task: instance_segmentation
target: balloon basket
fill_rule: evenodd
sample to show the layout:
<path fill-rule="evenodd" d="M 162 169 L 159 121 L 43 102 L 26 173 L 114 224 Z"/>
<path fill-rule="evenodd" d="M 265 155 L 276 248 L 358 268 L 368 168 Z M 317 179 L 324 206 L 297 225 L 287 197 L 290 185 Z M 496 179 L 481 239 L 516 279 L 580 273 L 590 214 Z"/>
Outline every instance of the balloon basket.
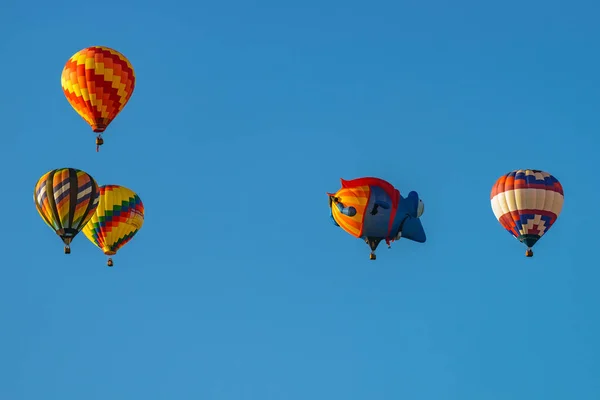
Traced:
<path fill-rule="evenodd" d="M 96 139 L 96 152 L 99 152 L 99 148 L 104 144 L 103 138 L 100 136 L 99 135 Z"/>

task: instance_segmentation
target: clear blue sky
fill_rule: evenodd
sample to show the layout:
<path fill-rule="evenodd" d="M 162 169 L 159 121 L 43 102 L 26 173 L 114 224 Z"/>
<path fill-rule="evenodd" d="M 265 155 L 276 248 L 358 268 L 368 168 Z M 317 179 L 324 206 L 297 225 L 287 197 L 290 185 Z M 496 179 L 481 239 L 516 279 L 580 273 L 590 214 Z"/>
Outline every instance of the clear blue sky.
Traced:
<path fill-rule="evenodd" d="M 600 60 L 598 51 L 600 5 L 595 1 L 377 1 L 169 1 L 164 5 L 132 1 L 54 2 L 7 0 L 0 15 L 2 145 L 0 163 L 4 173 L 0 307 L 0 399 L 5 400 L 400 400 L 596 400 L 600 398 L 599 264 L 596 239 L 600 190 L 594 179 L 599 169 Z M 115 269 L 106 267 L 106 257 L 82 235 L 75 239 L 71 256 L 64 255 L 62 243 L 37 215 L 32 198 L 33 186 L 43 173 L 58 167 L 75 167 L 91 173 L 100 183 L 125 185 L 138 193 L 147 207 L 144 229 L 115 257 Z M 402 191 L 418 190 L 427 205 L 422 220 L 429 239 L 424 245 L 404 240 L 379 249 L 377 262 L 369 261 L 367 245 L 330 224 L 326 192 L 339 189 L 339 179 L 378 175 Z M 138 79 L 131 101 L 106 132 L 104 147 L 96 154 L 93 132 L 68 104 L 60 85 L 61 68 L 73 53 L 91 44 L 113 47 L 131 59 Z M 524 258 L 525 247 L 503 230 L 491 211 L 489 193 L 499 175 L 518 168 L 539 168 L 554 174 L 565 187 L 565 205 L 556 225 L 536 246 L 534 258 Z"/>

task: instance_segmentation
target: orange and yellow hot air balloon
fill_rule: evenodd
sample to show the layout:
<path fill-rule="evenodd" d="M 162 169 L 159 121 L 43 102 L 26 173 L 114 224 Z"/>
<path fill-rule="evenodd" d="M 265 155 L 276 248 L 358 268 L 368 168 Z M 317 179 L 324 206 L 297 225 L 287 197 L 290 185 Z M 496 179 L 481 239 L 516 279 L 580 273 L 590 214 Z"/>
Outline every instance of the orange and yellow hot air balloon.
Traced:
<path fill-rule="evenodd" d="M 126 105 L 132 95 L 135 84 L 135 75 L 132 65 L 126 57 L 117 51 L 107 47 L 97 46 L 92 46 L 75 53 L 67 62 L 62 72 L 61 82 L 64 93 L 72 107 L 91 127 L 98 135 L 96 139 L 97 151 L 103 143 L 102 134 L 108 126 Z"/>
<path fill-rule="evenodd" d="M 99 203 L 94 214 L 83 229 L 83 233 L 91 242 L 102 250 L 105 255 L 109 256 L 113 256 L 135 236 L 143 226 L 144 220 L 144 206 L 139 196 L 131 190 L 125 187 L 117 185 L 104 185 L 99 188 Z M 113 266 L 112 258 L 109 258 L 107 265 L 111 267 Z"/>

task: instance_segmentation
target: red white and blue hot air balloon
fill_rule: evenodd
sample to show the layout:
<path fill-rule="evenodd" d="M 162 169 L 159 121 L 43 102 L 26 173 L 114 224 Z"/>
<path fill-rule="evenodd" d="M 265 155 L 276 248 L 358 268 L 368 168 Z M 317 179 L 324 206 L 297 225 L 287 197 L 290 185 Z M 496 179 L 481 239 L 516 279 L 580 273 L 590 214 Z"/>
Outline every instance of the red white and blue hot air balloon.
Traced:
<path fill-rule="evenodd" d="M 563 207 L 564 195 L 562 186 L 558 180 L 550 174 L 539 170 L 522 169 L 512 171 L 499 178 L 491 189 L 491 204 L 493 212 L 502 226 L 521 242 L 527 246 L 526 257 L 533 257 L 532 248 L 539 239 L 548 232 L 557 219 Z"/>

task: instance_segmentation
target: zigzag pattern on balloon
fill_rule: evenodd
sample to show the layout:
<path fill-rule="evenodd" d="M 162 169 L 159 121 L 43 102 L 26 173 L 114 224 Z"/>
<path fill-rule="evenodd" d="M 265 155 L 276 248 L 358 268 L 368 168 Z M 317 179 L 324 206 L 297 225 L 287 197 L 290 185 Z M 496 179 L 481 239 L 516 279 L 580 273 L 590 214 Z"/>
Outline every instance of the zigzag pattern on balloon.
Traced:
<path fill-rule="evenodd" d="M 101 46 L 92 46 L 78 52 L 71 57 L 64 67 L 61 78 L 61 82 L 64 93 L 71 105 L 77 112 L 92 128 L 94 132 L 102 133 L 129 101 L 135 86 L 135 74 L 131 64 L 124 55 L 112 49 Z"/>
<path fill-rule="evenodd" d="M 100 188 L 100 203 L 94 215 L 83 231 L 86 236 L 91 241 L 107 255 L 114 255 L 122 247 L 130 241 L 143 225 L 144 211 L 144 206 L 139 196 L 130 190 L 121 186 L 115 185 L 105 185 Z"/>

